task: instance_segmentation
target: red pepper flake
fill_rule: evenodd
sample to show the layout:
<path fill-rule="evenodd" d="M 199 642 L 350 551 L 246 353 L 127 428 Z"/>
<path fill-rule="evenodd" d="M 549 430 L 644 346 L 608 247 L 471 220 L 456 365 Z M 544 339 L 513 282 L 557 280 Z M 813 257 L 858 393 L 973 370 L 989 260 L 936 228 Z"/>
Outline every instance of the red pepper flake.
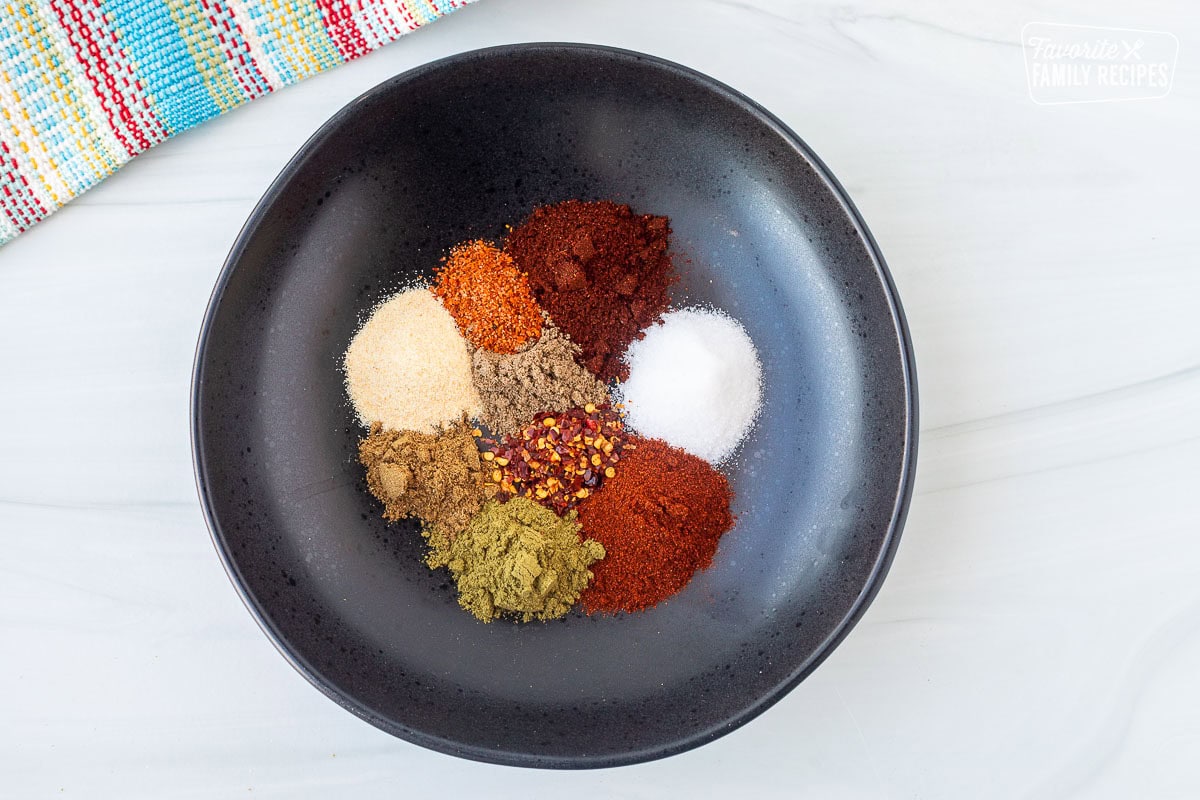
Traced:
<path fill-rule="evenodd" d="M 493 465 L 490 485 L 498 488 L 500 497 L 526 496 L 550 508 L 561 515 L 594 492 L 607 477 L 612 477 L 622 451 L 628 446 L 620 413 L 607 406 L 588 405 L 558 413 L 542 412 L 517 435 L 507 437 L 501 442 L 482 440 L 484 461 Z"/>

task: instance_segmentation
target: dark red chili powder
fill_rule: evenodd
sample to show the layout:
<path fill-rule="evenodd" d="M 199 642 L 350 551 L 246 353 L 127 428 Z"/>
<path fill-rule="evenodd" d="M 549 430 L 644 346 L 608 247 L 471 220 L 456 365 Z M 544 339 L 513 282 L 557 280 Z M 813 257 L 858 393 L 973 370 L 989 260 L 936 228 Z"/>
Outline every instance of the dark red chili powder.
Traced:
<path fill-rule="evenodd" d="M 619 360 L 629 343 L 641 335 L 641 331 L 656 321 L 669 306 L 668 288 L 676 278 L 668 252 L 670 229 L 667 217 L 634 214 L 628 206 L 606 201 L 587 202 L 572 200 L 538 208 L 506 238 L 504 249 L 527 275 L 536 298 L 553 320 L 581 349 L 581 363 L 603 380 L 628 377 L 628 368 Z"/>
<path fill-rule="evenodd" d="M 662 442 L 630 437 L 616 474 L 578 507 L 581 535 L 596 539 L 605 547 L 606 557 L 590 566 L 595 578 L 581 594 L 581 602 L 588 614 L 643 610 L 682 590 L 696 571 L 710 566 L 721 536 L 732 527 L 731 494 L 727 479 L 704 460 Z"/>

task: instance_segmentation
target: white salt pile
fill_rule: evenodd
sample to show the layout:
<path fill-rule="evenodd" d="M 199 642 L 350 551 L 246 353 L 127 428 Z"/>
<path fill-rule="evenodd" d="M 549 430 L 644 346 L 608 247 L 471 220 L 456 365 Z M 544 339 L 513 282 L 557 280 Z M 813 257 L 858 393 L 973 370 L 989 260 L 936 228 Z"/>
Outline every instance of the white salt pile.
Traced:
<path fill-rule="evenodd" d="M 378 306 L 352 340 L 343 360 L 348 392 L 362 425 L 381 422 L 384 428 L 430 433 L 440 426 L 457 421 L 464 415 L 472 417 L 479 415 L 481 402 L 473 382 L 472 363 L 467 344 L 449 313 L 428 289 L 422 287 L 400 292 Z"/>
<path fill-rule="evenodd" d="M 627 411 L 626 425 L 644 437 L 660 439 L 715 464 L 730 456 L 752 426 L 760 408 L 762 393 L 762 369 L 753 343 L 741 324 L 719 311 L 698 308 L 673 311 L 664 315 L 661 322 L 647 330 L 644 338 L 631 344 L 624 358 L 631 368 L 628 380 L 618 389 Z"/>

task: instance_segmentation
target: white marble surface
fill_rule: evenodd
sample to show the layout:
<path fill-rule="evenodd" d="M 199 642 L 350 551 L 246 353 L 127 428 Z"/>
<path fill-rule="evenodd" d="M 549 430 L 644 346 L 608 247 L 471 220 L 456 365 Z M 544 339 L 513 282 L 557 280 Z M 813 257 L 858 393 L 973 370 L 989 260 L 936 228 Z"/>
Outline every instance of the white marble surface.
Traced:
<path fill-rule="evenodd" d="M 1189 2 L 786 2 L 782 0 L 482 0 L 479 4 L 360 61 L 255 103 L 159 147 L 0 252 L 0 401 L 0 796 L 134 798 L 491 796 L 921 798 L 1197 798 L 1200 785 L 1200 341 L 1196 130 L 1200 129 L 1199 11 Z M 308 134 L 345 102 L 391 74 L 456 51 L 521 40 L 589 40 L 647 51 L 691 65 L 735 86 L 775 111 L 820 153 L 855 198 L 891 265 L 913 328 L 921 387 L 922 440 L 916 492 L 899 556 L 878 598 L 854 633 L 811 678 L 754 723 L 702 749 L 649 765 L 590 773 L 540 773 L 462 762 L 394 740 L 334 706 L 289 667 L 260 632 L 229 585 L 208 539 L 193 487 L 188 440 L 189 371 L 201 315 L 225 252 L 262 191 Z M 1051 107 L 1030 102 L 1018 37 L 1030 20 L 1170 30 L 1182 41 L 1174 88 L 1162 101 Z"/>

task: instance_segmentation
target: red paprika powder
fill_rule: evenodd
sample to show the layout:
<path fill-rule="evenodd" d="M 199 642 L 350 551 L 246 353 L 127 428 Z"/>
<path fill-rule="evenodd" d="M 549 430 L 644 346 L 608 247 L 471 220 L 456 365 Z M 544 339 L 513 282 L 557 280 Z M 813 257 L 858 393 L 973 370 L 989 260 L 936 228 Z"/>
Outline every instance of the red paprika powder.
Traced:
<path fill-rule="evenodd" d="M 582 605 L 589 614 L 640 610 L 653 606 L 682 589 L 697 570 L 709 567 L 721 536 L 732 527 L 731 494 L 727 479 L 707 462 L 661 441 L 630 437 L 614 476 L 578 507 L 583 536 L 596 539 L 604 546 L 607 556 L 590 567 L 595 577 L 580 597 Z"/>
<path fill-rule="evenodd" d="M 536 299 L 554 321 L 581 349 L 581 363 L 603 380 L 628 377 L 628 368 L 620 360 L 628 344 L 660 317 L 669 305 L 668 288 L 676 277 L 668 252 L 670 230 L 667 217 L 634 214 L 628 206 L 606 201 L 587 202 L 572 200 L 538 208 L 506 238 L 504 249 L 527 275 Z"/>

